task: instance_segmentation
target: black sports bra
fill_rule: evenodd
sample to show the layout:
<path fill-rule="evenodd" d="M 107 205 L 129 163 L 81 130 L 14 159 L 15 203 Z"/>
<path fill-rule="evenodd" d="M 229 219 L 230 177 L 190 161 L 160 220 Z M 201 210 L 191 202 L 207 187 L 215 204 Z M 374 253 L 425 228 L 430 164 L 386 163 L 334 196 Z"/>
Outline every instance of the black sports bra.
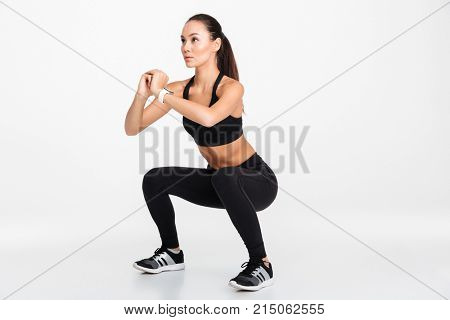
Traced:
<path fill-rule="evenodd" d="M 237 118 L 230 115 L 229 116 L 211 127 L 206 127 L 195 122 L 183 116 L 183 125 L 186 130 L 194 139 L 197 144 L 201 146 L 216 146 L 230 143 L 238 138 L 243 134 L 242 125 L 242 117 Z M 209 107 L 219 100 L 215 92 L 223 76 L 223 72 L 221 71 L 218 76 L 213 87 L 211 100 Z M 190 80 L 184 89 L 183 94 L 183 98 L 189 100 L 189 89 L 193 82 L 195 74 Z"/>

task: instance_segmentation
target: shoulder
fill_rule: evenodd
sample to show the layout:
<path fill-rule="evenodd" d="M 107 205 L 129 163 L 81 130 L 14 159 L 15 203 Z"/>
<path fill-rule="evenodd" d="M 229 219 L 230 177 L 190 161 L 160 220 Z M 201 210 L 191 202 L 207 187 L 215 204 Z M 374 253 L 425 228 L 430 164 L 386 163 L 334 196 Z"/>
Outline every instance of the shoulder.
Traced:
<path fill-rule="evenodd" d="M 243 95 L 244 93 L 244 87 L 242 83 L 237 80 L 234 79 L 224 75 L 217 89 L 217 95 L 220 96 L 226 92 L 229 92 L 233 93 L 237 95 Z"/>

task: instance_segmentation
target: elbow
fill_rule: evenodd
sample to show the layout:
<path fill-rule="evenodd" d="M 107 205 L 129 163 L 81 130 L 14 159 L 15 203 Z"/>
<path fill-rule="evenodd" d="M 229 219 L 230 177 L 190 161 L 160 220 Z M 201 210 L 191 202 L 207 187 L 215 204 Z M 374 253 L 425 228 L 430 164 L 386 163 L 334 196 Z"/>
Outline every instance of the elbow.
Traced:
<path fill-rule="evenodd" d="M 138 134 L 139 132 L 139 130 L 138 129 L 128 128 L 126 125 L 125 127 L 125 132 L 127 136 L 134 136 Z"/>
<path fill-rule="evenodd" d="M 129 136 L 133 136 L 137 135 L 137 132 L 134 132 L 126 131 L 126 135 Z"/>
<path fill-rule="evenodd" d="M 217 124 L 218 121 L 213 117 L 211 116 L 207 117 L 206 117 L 203 121 L 202 125 L 206 127 L 210 128 Z"/>

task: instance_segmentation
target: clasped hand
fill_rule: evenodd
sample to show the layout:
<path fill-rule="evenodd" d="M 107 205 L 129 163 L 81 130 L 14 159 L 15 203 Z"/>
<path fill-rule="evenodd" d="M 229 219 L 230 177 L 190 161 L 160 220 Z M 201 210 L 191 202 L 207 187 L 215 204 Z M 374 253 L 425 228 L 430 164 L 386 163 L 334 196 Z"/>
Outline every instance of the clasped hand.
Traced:
<path fill-rule="evenodd" d="M 151 95 L 155 96 L 157 98 L 161 89 L 167 85 L 169 78 L 166 73 L 160 70 L 156 69 L 152 69 L 152 70 L 145 72 L 141 77 L 139 84 L 138 90 L 138 94 L 139 94 L 147 98 Z"/>

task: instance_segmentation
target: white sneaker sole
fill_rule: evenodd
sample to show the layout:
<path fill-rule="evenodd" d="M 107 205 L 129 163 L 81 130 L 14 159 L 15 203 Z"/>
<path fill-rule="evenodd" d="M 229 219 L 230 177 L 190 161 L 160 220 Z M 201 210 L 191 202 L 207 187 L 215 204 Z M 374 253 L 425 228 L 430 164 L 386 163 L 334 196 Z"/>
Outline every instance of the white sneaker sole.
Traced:
<path fill-rule="evenodd" d="M 270 286 L 274 284 L 274 279 L 272 278 L 270 279 L 265 281 L 261 283 L 257 286 L 245 286 L 235 283 L 237 282 L 233 280 L 228 283 L 230 286 L 235 288 L 238 289 L 246 290 L 251 291 L 256 291 L 262 289 L 262 288 Z"/>
<path fill-rule="evenodd" d="M 185 265 L 184 263 L 180 263 L 172 265 L 164 266 L 160 267 L 157 269 L 153 269 L 147 268 L 140 266 L 136 263 L 134 263 L 133 266 L 135 269 L 149 273 L 156 274 L 165 271 L 176 271 L 185 269 Z"/>

